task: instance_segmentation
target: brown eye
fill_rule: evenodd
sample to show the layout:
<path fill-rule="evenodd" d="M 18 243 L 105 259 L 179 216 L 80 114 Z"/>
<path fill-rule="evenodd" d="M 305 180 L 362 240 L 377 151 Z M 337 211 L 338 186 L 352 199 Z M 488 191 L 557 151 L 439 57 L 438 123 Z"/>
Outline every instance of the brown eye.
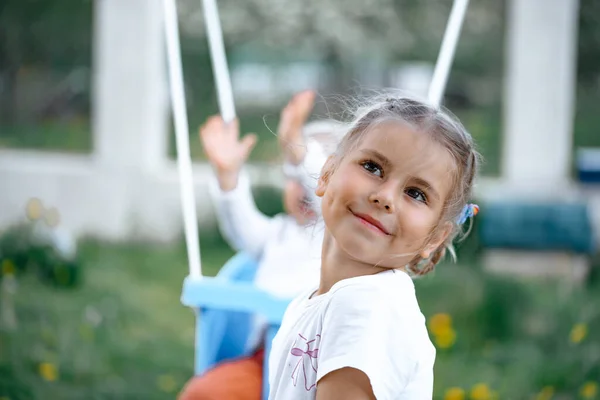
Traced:
<path fill-rule="evenodd" d="M 419 189 L 415 188 L 409 188 L 405 191 L 407 195 L 416 200 L 425 203 L 427 203 L 427 198 L 424 192 Z"/>
<path fill-rule="evenodd" d="M 368 161 L 363 161 L 360 165 L 367 171 L 372 174 L 376 176 L 381 177 L 383 176 L 383 170 L 381 166 L 375 162 L 374 161 L 366 160 Z"/>

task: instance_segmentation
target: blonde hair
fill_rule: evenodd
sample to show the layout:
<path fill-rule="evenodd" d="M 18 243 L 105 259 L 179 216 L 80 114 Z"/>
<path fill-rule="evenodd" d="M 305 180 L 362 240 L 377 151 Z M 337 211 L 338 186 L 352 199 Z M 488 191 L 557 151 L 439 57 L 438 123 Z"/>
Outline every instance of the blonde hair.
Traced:
<path fill-rule="evenodd" d="M 471 196 L 475 177 L 477 173 L 481 158 L 474 145 L 473 139 L 459 120 L 449 111 L 441 107 L 436 107 L 425 102 L 405 97 L 385 97 L 376 99 L 368 106 L 359 108 L 355 114 L 355 118 L 337 148 L 334 154 L 336 158 L 341 159 L 350 151 L 358 145 L 368 131 L 375 125 L 385 121 L 399 121 L 418 131 L 428 133 L 432 139 L 436 141 L 449 151 L 456 166 L 453 176 L 454 181 L 449 195 L 445 202 L 442 215 L 439 222 L 432 232 L 432 236 L 446 222 L 451 222 L 453 227 L 451 234 L 446 239 L 431 255 L 427 260 L 418 255 L 406 266 L 409 272 L 415 275 L 424 275 L 431 271 L 442 259 L 448 250 L 454 256 L 452 244 L 454 239 L 462 232 L 461 226 L 458 222 L 460 215 Z"/>

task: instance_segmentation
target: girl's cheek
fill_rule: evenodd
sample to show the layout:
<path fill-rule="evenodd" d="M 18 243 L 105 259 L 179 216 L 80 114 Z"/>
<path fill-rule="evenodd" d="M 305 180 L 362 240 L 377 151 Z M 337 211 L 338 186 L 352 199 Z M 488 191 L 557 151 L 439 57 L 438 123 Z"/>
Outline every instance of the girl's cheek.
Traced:
<path fill-rule="evenodd" d="M 422 207 L 417 207 L 413 206 L 409 211 L 407 220 L 410 224 L 413 230 L 420 232 L 427 232 L 432 225 L 431 220 L 431 215 Z"/>

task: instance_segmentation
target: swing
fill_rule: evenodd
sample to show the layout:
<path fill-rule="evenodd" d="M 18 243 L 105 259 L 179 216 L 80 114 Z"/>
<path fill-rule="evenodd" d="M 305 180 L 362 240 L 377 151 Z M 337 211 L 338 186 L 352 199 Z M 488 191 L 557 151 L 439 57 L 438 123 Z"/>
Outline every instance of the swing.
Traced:
<path fill-rule="evenodd" d="M 291 299 L 282 299 L 260 290 L 253 285 L 258 261 L 243 253 L 238 253 L 227 262 L 216 277 L 202 277 L 200 255 L 189 146 L 188 129 L 176 6 L 176 0 L 163 0 L 165 37 L 166 41 L 172 109 L 175 123 L 178 170 L 181 182 L 180 188 L 187 252 L 189 263 L 189 274 L 184 281 L 181 300 L 184 305 L 193 308 L 196 313 L 195 356 L 195 374 L 200 375 L 216 363 L 246 355 L 250 351 L 248 344 L 253 315 L 261 315 L 268 324 L 264 342 L 265 356 L 263 378 L 263 399 L 268 399 L 268 359 L 271 343 L 279 327 L 285 310 Z M 224 120 L 231 121 L 236 117 L 231 85 L 224 48 L 221 27 L 215 0 L 202 0 L 214 74 L 216 81 L 219 107 Z M 454 0 L 453 6 L 445 32 L 429 90 L 428 99 L 433 105 L 440 105 L 469 0 Z"/>

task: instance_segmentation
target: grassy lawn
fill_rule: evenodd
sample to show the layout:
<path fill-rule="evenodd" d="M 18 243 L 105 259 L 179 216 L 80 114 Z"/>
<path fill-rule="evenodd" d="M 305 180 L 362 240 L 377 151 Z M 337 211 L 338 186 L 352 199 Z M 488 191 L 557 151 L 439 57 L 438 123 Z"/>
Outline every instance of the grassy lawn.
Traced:
<path fill-rule="evenodd" d="M 586 385 L 597 388 L 600 383 L 600 337 L 600 312 L 592 310 L 591 304 L 600 302 L 600 291 L 598 287 L 582 290 L 569 291 L 563 283 L 541 282 L 520 282 L 514 279 L 490 276 L 475 265 L 442 265 L 434 275 L 417 282 L 417 293 L 422 310 L 429 321 L 429 332 L 438 349 L 435 368 L 435 399 L 445 399 L 450 388 L 460 388 L 465 394 L 464 399 L 524 399 L 562 399 L 599 398 L 595 396 L 583 397 L 579 394 Z M 441 328 L 435 328 L 432 324 L 435 315 L 445 315 L 450 320 L 450 340 Z M 553 393 L 554 397 L 543 397 L 544 391 Z"/>
<path fill-rule="evenodd" d="M 32 149 L 54 151 L 63 151 L 75 153 L 91 153 L 92 149 L 92 138 L 90 124 L 88 120 L 78 120 L 67 123 L 51 122 L 43 124 L 22 124 L 7 126 L 0 126 L 0 148 L 13 148 Z"/>
<path fill-rule="evenodd" d="M 0 332 L 0 395 L 12 400 L 23 399 L 172 399 L 193 371 L 194 316 L 191 310 L 181 305 L 179 298 L 183 279 L 187 273 L 186 251 L 182 244 L 164 247 L 135 244 L 122 245 L 87 242 L 80 247 L 85 262 L 84 285 L 74 290 L 53 288 L 41 283 L 36 277 L 25 274 L 20 279 L 15 303 L 19 329 L 12 333 Z M 214 275 L 231 253 L 224 243 L 208 239 L 203 245 L 203 266 L 205 273 Z"/>
<path fill-rule="evenodd" d="M 20 275 L 15 302 L 19 328 L 13 332 L 0 331 L 0 398 L 24 399 L 172 399 L 193 371 L 193 313 L 179 303 L 182 281 L 188 272 L 184 243 L 165 246 L 153 246 L 141 244 L 114 244 L 84 241 L 80 248 L 84 266 L 84 283 L 76 289 L 59 289 L 47 286 L 30 274 Z M 586 388 L 593 390 L 600 381 L 600 312 L 600 289 L 597 284 L 569 291 L 563 283 L 527 282 L 490 276 L 481 270 L 468 245 L 460 251 L 461 265 L 441 265 L 433 275 L 417 281 L 417 292 L 422 309 L 429 321 L 432 339 L 438 348 L 436 366 L 435 399 L 444 399 L 448 390 L 454 387 L 467 393 L 465 399 L 532 399 L 544 390 L 554 392 L 557 396 L 537 399 L 580 399 L 579 393 Z M 215 235 L 203 235 L 202 240 L 203 269 L 212 276 L 233 252 Z"/>

